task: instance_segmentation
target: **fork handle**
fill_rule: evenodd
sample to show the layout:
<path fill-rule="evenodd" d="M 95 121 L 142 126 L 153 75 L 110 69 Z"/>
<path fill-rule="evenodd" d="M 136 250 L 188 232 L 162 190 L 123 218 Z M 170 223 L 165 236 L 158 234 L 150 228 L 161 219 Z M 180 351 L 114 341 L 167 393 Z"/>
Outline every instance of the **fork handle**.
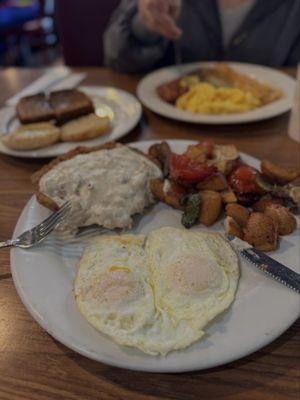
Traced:
<path fill-rule="evenodd" d="M 1 248 L 12 247 L 14 245 L 14 241 L 12 240 L 8 240 L 4 242 L 0 242 L 0 250 Z"/>

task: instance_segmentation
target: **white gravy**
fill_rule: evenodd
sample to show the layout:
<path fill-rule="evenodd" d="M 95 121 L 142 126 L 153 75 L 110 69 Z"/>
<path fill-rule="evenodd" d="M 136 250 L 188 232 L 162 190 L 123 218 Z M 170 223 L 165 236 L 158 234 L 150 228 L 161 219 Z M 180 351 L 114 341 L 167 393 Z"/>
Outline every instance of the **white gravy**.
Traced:
<path fill-rule="evenodd" d="M 119 145 L 115 148 L 109 150 L 105 149 L 75 156 L 71 159 L 59 163 L 41 178 L 39 184 L 40 191 L 53 200 L 60 206 L 70 199 L 73 207 L 65 222 L 61 224 L 60 229 L 74 232 L 79 227 L 97 224 L 109 229 L 132 227 L 132 215 L 142 212 L 153 200 L 149 186 L 150 179 L 161 177 L 161 171 L 157 166 L 145 157 L 123 145 Z"/>

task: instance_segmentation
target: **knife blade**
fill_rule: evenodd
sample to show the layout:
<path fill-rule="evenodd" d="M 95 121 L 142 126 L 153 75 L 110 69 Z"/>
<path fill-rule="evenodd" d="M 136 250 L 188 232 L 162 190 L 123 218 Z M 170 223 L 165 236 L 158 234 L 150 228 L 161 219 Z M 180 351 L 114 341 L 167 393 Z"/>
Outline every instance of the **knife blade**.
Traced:
<path fill-rule="evenodd" d="M 252 247 L 247 243 L 238 238 L 231 235 L 227 235 L 227 239 L 231 242 L 235 249 L 249 262 L 265 273 L 284 285 L 300 294 L 300 274 L 294 271 L 286 266 L 275 260 L 263 252 Z"/>

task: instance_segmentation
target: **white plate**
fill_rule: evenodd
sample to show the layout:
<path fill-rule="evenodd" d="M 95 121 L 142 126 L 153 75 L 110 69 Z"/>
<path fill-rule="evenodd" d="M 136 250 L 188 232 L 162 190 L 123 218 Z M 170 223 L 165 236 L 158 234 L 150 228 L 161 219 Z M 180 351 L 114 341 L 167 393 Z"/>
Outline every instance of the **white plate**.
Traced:
<path fill-rule="evenodd" d="M 236 299 L 231 308 L 216 319 L 207 327 L 205 338 L 182 351 L 175 351 L 164 357 L 152 357 L 132 348 L 120 347 L 90 326 L 86 320 L 78 312 L 72 292 L 73 280 L 75 276 L 77 262 L 85 243 L 70 244 L 62 246 L 61 242 L 53 235 L 39 246 L 28 250 L 13 249 L 11 253 L 11 266 L 14 283 L 23 302 L 32 316 L 48 333 L 67 346 L 85 356 L 108 364 L 129 369 L 159 372 L 180 372 L 214 367 L 242 357 L 259 349 L 274 340 L 294 322 L 299 314 L 299 295 L 242 261 L 241 266 L 241 276 Z M 180 212 L 162 204 L 158 204 L 141 219 L 134 232 L 145 233 L 162 226 L 180 227 Z M 280 249 L 271 256 L 295 270 L 300 268 L 299 257 L 299 230 L 292 235 L 286 236 L 281 240 Z M 49 214 L 48 210 L 38 204 L 34 196 L 24 209 L 16 227 L 14 236 L 36 224 Z M 175 152 L 183 152 L 191 141 L 175 141 L 168 141 Z M 251 165 L 258 168 L 258 160 L 243 154 L 243 159 Z M 145 151 L 152 142 L 133 143 L 134 147 Z M 221 222 L 209 230 L 222 230 Z M 193 229 L 204 229 L 199 226 Z"/>
<path fill-rule="evenodd" d="M 291 109 L 293 100 L 295 84 L 295 80 L 286 74 L 268 67 L 250 64 L 233 62 L 228 64 L 237 71 L 248 75 L 260 81 L 271 85 L 282 90 L 284 94 L 283 97 L 269 104 L 248 112 L 223 115 L 199 114 L 181 110 L 159 98 L 156 92 L 156 88 L 161 84 L 177 78 L 182 75 L 201 67 L 210 67 L 216 63 L 210 62 L 201 62 L 199 63 L 192 63 L 179 66 L 174 66 L 160 69 L 149 74 L 140 81 L 137 90 L 137 94 L 142 103 L 151 110 L 163 116 L 182 121 L 195 123 L 218 124 L 234 124 L 251 122 L 265 119 L 273 117 L 283 113 Z"/>
<path fill-rule="evenodd" d="M 138 122 L 141 116 L 142 111 L 140 102 L 134 96 L 129 93 L 119 89 L 110 87 L 82 86 L 78 88 L 85 92 L 92 99 L 96 109 L 104 106 L 109 107 L 109 111 L 113 112 L 112 122 L 112 127 L 108 133 L 98 138 L 90 140 L 77 142 L 60 142 L 50 146 L 41 149 L 29 151 L 20 151 L 9 149 L 0 141 L 0 153 L 2 153 L 18 157 L 27 158 L 41 158 L 54 157 L 80 146 L 95 146 L 112 140 L 116 140 L 127 134 Z M 15 117 L 15 107 L 5 107 L 0 110 L 0 132 L 3 133 L 13 129 L 20 124 Z"/>

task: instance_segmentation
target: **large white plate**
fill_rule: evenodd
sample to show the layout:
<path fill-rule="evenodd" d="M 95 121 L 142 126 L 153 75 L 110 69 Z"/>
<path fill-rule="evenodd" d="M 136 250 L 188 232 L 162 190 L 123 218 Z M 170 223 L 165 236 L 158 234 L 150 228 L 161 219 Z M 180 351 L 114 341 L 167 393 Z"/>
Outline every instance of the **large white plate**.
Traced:
<path fill-rule="evenodd" d="M 201 67 L 207 67 L 212 66 L 216 63 L 210 62 L 199 62 L 164 68 L 155 71 L 145 76 L 140 82 L 137 89 L 137 95 L 143 104 L 153 111 L 163 116 L 178 120 L 195 123 L 218 124 L 234 124 L 251 122 L 265 119 L 273 117 L 283 113 L 291 109 L 294 95 L 295 80 L 286 74 L 271 68 L 257 65 L 233 62 L 228 64 L 237 71 L 248 75 L 260 81 L 271 85 L 282 90 L 284 94 L 283 97 L 265 106 L 243 113 L 238 113 L 226 115 L 197 114 L 181 110 L 159 98 L 156 92 L 156 88 L 161 84 L 177 78 L 182 75 Z"/>
<path fill-rule="evenodd" d="M 261 348 L 276 338 L 294 322 L 299 314 L 299 295 L 242 261 L 241 266 L 241 276 L 236 299 L 231 308 L 211 323 L 204 338 L 183 351 L 175 351 L 164 357 L 152 357 L 132 348 L 120 347 L 90 326 L 77 310 L 72 291 L 73 280 L 76 272 L 76 265 L 85 242 L 63 245 L 54 234 L 39 246 L 28 250 L 13 249 L 11 253 L 11 266 L 14 283 L 23 302 L 32 316 L 48 333 L 67 346 L 85 356 L 112 365 L 130 369 L 160 372 L 176 372 L 208 368 L 220 365 L 242 357 Z M 139 233 L 145 233 L 162 226 L 180 227 L 180 212 L 162 204 L 158 204 L 143 217 L 133 231 Z M 273 254 L 274 258 L 284 263 L 295 270 L 300 268 L 299 257 L 299 231 L 292 235 L 286 236 L 281 240 L 280 249 Z M 40 222 L 49 212 L 32 197 L 24 209 L 16 227 L 14 236 Z M 175 152 L 182 152 L 191 141 L 168 141 Z M 132 144 L 137 148 L 145 151 L 152 142 L 141 142 Z M 243 160 L 256 167 L 259 161 L 249 156 L 243 155 Z M 211 229 L 222 231 L 221 222 Z M 204 229 L 199 226 L 193 229 Z"/>
<path fill-rule="evenodd" d="M 112 140 L 116 140 L 127 134 L 130 130 L 134 128 L 141 116 L 141 104 L 135 97 L 129 93 L 119 89 L 110 87 L 82 86 L 78 88 L 90 96 L 94 103 L 96 111 L 100 108 L 107 107 L 108 111 L 113 113 L 111 124 L 113 125 L 108 133 L 98 138 L 90 140 L 77 142 L 60 142 L 42 149 L 30 151 L 18 151 L 7 148 L 0 140 L 0 153 L 2 153 L 18 157 L 29 158 L 41 158 L 54 157 L 80 146 L 95 146 Z M 15 128 L 19 123 L 15 117 L 15 107 L 5 107 L 0 110 L 0 133 L 4 133 Z"/>

